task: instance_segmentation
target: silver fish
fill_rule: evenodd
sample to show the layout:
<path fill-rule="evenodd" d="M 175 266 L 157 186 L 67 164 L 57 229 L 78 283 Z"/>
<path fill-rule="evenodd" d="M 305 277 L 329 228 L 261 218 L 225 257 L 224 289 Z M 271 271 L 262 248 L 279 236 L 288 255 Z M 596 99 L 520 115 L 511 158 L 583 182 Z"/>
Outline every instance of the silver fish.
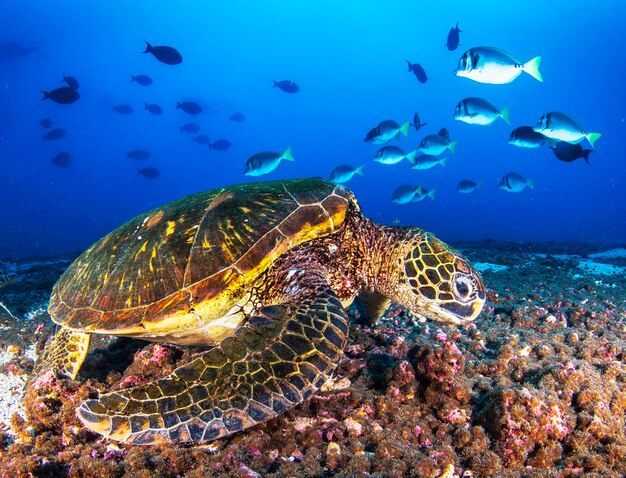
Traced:
<path fill-rule="evenodd" d="M 430 169 L 438 165 L 445 166 L 447 161 L 447 157 L 439 158 L 434 156 L 428 155 L 421 155 L 416 157 L 412 160 L 412 164 L 411 168 L 417 170 L 425 170 Z"/>
<path fill-rule="evenodd" d="M 508 124 L 510 124 L 509 110 L 508 106 L 500 110 L 483 98 L 473 97 L 469 97 L 460 101 L 456 107 L 454 115 L 454 119 L 473 125 L 490 125 L 500 117 Z"/>
<path fill-rule="evenodd" d="M 288 147 L 284 153 L 272 152 L 263 152 L 255 154 L 247 160 L 244 173 L 248 176 L 258 176 L 270 173 L 271 172 L 276 169 L 282 160 L 294 161 L 294 157 L 292 156 L 291 147 Z"/>
<path fill-rule="evenodd" d="M 482 182 L 477 183 L 473 181 L 469 180 L 463 180 L 458 183 L 457 187 L 457 191 L 461 193 L 466 193 L 466 194 L 474 192 L 478 188 L 482 187 Z"/>
<path fill-rule="evenodd" d="M 384 146 L 378 150 L 373 159 L 376 162 L 387 165 L 391 165 L 396 164 L 400 162 L 404 159 L 408 159 L 411 163 L 418 152 L 414 151 L 407 153 L 402 149 L 396 146 Z"/>
<path fill-rule="evenodd" d="M 509 83 L 516 79 L 523 72 L 525 72 L 540 82 L 544 81 L 539 70 L 541 58 L 539 55 L 525 63 L 521 63 L 504 50 L 492 47 L 475 47 L 466 51 L 460 59 L 455 75 L 468 78 L 481 83 L 496 84 L 504 84 Z"/>
<path fill-rule="evenodd" d="M 532 178 L 526 179 L 522 176 L 516 173 L 510 173 L 502 177 L 500 181 L 500 188 L 508 192 L 521 192 L 527 187 L 534 190 L 534 182 Z"/>
<path fill-rule="evenodd" d="M 416 194 L 422 195 L 423 189 L 421 185 L 416 186 L 410 185 L 401 185 L 395 189 L 392 195 L 392 202 L 400 204 L 406 204 L 412 201 Z"/>
<path fill-rule="evenodd" d="M 385 120 L 380 123 L 374 128 L 371 129 L 367 134 L 364 141 L 373 144 L 384 144 L 395 138 L 399 138 L 401 134 L 407 136 L 410 123 L 408 120 L 400 126 L 395 120 Z"/>
<path fill-rule="evenodd" d="M 586 138 L 593 148 L 595 143 L 601 136 L 601 133 L 593 133 L 586 131 L 578 121 L 569 114 L 561 112 L 550 112 L 543 115 L 540 119 L 538 123 L 533 129 L 534 131 L 542 134 L 548 138 L 567 142 L 573 144 L 579 143 Z"/>
<path fill-rule="evenodd" d="M 509 138 L 508 143 L 517 147 L 530 148 L 537 148 L 542 146 L 546 139 L 542 134 L 534 131 L 532 127 L 526 126 L 520 126 L 512 131 Z"/>
<path fill-rule="evenodd" d="M 340 165 L 334 169 L 331 173 L 330 178 L 331 182 L 338 184 L 346 182 L 353 178 L 354 174 L 363 175 L 363 170 L 364 166 L 362 165 L 356 168 L 349 165 Z"/>
<path fill-rule="evenodd" d="M 419 152 L 426 155 L 436 156 L 442 154 L 444 151 L 449 150 L 454 154 L 458 141 L 451 141 L 438 134 L 432 134 L 423 138 L 418 148 Z"/>

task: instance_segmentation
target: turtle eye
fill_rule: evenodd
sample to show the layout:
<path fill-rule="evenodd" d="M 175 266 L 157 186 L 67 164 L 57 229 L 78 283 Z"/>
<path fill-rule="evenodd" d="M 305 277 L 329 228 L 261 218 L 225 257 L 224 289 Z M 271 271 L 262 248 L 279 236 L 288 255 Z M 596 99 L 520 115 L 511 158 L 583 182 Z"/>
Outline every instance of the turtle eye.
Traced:
<path fill-rule="evenodd" d="M 452 288 L 456 299 L 462 302 L 466 302 L 470 300 L 476 289 L 474 282 L 472 278 L 464 274 L 457 274 L 453 278 L 452 282 L 453 288 Z"/>

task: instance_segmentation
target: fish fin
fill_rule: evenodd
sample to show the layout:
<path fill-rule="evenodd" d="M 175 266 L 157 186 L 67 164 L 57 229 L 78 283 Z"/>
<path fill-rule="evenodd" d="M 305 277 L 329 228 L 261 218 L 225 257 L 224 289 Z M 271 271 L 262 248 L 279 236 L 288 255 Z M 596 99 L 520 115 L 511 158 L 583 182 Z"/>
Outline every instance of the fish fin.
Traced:
<path fill-rule="evenodd" d="M 144 109 L 144 110 L 148 109 L 148 103 L 145 103 L 144 101 L 144 106 L 145 104 Z"/>
<path fill-rule="evenodd" d="M 443 157 L 445 158 L 441 158 L 439 162 L 440 165 L 445 167 L 447 162 L 447 157 Z"/>
<path fill-rule="evenodd" d="M 448 149 L 453 153 L 455 153 L 456 148 L 458 144 L 458 141 L 453 141 L 448 144 Z"/>
<path fill-rule="evenodd" d="M 419 125 L 420 127 L 420 128 L 425 126 L 429 123 L 426 122 L 424 123 L 423 123 Z"/>
<path fill-rule="evenodd" d="M 524 64 L 522 68 L 523 70 L 537 80 L 543 83 L 543 78 L 541 72 L 540 74 L 539 68 L 541 60 L 541 56 L 537 56 Z"/>
<path fill-rule="evenodd" d="M 362 177 L 363 173 L 364 165 L 361 165 L 355 169 L 355 174 L 361 175 Z"/>
<path fill-rule="evenodd" d="M 294 156 L 293 158 L 291 147 L 288 147 L 285 151 L 282 156 L 282 160 L 283 159 L 290 161 L 294 161 Z"/>
<path fill-rule="evenodd" d="M 436 199 L 435 198 L 435 195 L 436 189 L 431 189 L 427 194 L 428 197 L 432 200 Z"/>
<path fill-rule="evenodd" d="M 526 181 L 526 184 L 530 189 L 534 189 L 534 182 L 533 178 L 531 178 Z"/>
<path fill-rule="evenodd" d="M 595 142 L 601 137 L 601 133 L 588 133 L 587 132 L 586 137 L 592 148 L 595 148 Z"/>
<path fill-rule="evenodd" d="M 477 184 L 477 189 L 482 187 L 483 186 L 483 182 L 481 181 L 480 180 Z"/>
<path fill-rule="evenodd" d="M 408 72 L 411 72 L 413 70 L 411 62 L 409 60 L 405 59 L 406 63 L 407 61 L 408 68 Z"/>
<path fill-rule="evenodd" d="M 417 149 L 406 154 L 406 159 L 410 161 L 409 162 L 413 163 L 416 156 L 418 152 L 417 153 Z"/>
<path fill-rule="evenodd" d="M 591 149 L 583 149 L 582 153 L 582 157 L 588 165 L 592 165 L 591 164 L 589 160 L 589 154 L 595 151 Z"/>
<path fill-rule="evenodd" d="M 146 48 L 144 52 L 142 53 L 148 53 L 152 52 L 153 47 L 152 46 L 149 42 L 145 41 L 146 45 Z"/>
<path fill-rule="evenodd" d="M 133 75 L 131 75 L 131 77 L 130 81 L 133 82 L 131 81 L 136 81 L 136 77 Z"/>
<path fill-rule="evenodd" d="M 510 109 L 509 107 L 505 107 L 500 111 L 500 115 L 503 120 L 509 125 L 511 124 L 510 121 Z"/>
<path fill-rule="evenodd" d="M 41 100 L 45 100 L 49 98 L 50 97 L 49 92 L 47 92 L 42 90 L 41 93 L 43 94 L 43 98 L 42 96 Z"/>
<path fill-rule="evenodd" d="M 408 136 L 408 130 L 410 123 L 410 121 L 406 121 L 400 128 L 400 132 L 405 136 Z"/>
<path fill-rule="evenodd" d="M 176 102 L 176 109 L 180 109 L 181 107 L 181 103 L 177 101 Z"/>
<path fill-rule="evenodd" d="M 273 81 L 273 85 L 272 88 L 273 88 L 277 87 L 278 83 L 277 81 L 273 80 L 271 81 Z"/>

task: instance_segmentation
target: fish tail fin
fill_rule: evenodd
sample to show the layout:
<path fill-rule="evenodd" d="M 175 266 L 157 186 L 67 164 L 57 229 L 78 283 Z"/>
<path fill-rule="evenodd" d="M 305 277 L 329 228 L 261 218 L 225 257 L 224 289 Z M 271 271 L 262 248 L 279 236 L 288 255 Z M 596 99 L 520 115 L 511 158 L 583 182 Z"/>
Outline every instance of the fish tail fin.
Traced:
<path fill-rule="evenodd" d="M 591 164 L 589 160 L 589 154 L 595 151 L 591 149 L 583 149 L 582 153 L 582 157 L 588 165 L 592 165 Z"/>
<path fill-rule="evenodd" d="M 523 70 L 537 80 L 543 83 L 543 78 L 541 72 L 540 74 L 539 68 L 541 60 L 541 56 L 538 56 L 526 62 L 523 66 Z"/>
<path fill-rule="evenodd" d="M 144 110 L 147 110 L 148 108 L 148 103 L 145 103 L 144 101 Z"/>
<path fill-rule="evenodd" d="M 273 80 L 272 79 L 273 84 L 272 88 L 273 88 L 277 87 L 278 83 L 277 81 Z"/>
<path fill-rule="evenodd" d="M 131 77 L 130 81 L 133 82 L 131 81 L 136 81 L 136 76 L 132 75 L 131 76 Z"/>
<path fill-rule="evenodd" d="M 501 110 L 500 114 L 501 118 L 509 125 L 511 124 L 510 121 L 510 109 L 509 107 L 505 107 Z"/>
<path fill-rule="evenodd" d="M 427 194 L 428 197 L 432 200 L 436 199 L 435 198 L 435 195 L 436 189 L 431 189 Z"/>
<path fill-rule="evenodd" d="M 458 141 L 453 141 L 448 144 L 448 149 L 453 153 L 455 153 L 456 148 L 458 144 Z"/>
<path fill-rule="evenodd" d="M 405 137 L 408 136 L 408 131 L 410 123 L 410 121 L 406 121 L 400 128 L 400 131 Z"/>
<path fill-rule="evenodd" d="M 477 189 L 482 187 L 483 186 L 483 182 L 481 181 L 480 180 L 477 184 Z"/>
<path fill-rule="evenodd" d="M 447 162 L 447 157 L 443 157 L 445 158 L 441 158 L 439 162 L 440 165 L 445 167 Z"/>
<path fill-rule="evenodd" d="M 285 151 L 282 156 L 282 160 L 283 159 L 290 161 L 294 161 L 294 156 L 293 158 L 291 147 L 288 147 Z"/>
<path fill-rule="evenodd" d="M 534 182 L 533 178 L 529 178 L 526 182 L 526 184 L 530 189 L 534 189 Z"/>
<path fill-rule="evenodd" d="M 144 52 L 142 53 L 148 53 L 152 52 L 153 47 L 152 46 L 149 42 L 145 41 L 146 45 L 146 48 Z"/>
<path fill-rule="evenodd" d="M 361 165 L 355 169 L 355 174 L 361 175 L 362 177 L 363 173 L 364 165 Z"/>
<path fill-rule="evenodd" d="M 409 162 L 413 163 L 418 152 L 417 149 L 406 154 L 406 158 Z"/>
<path fill-rule="evenodd" d="M 463 31 L 459 29 L 459 21 L 457 21 L 455 28 L 458 32 L 463 32 Z"/>
<path fill-rule="evenodd" d="M 45 91 L 42 90 L 41 93 L 43 94 L 43 98 L 42 96 L 41 100 L 45 100 L 49 98 L 50 97 L 49 92 Z"/>
<path fill-rule="evenodd" d="M 426 122 L 421 124 L 418 126 L 423 127 L 425 126 L 429 123 Z"/>
<path fill-rule="evenodd" d="M 589 143 L 591 144 L 592 148 L 595 148 L 595 142 L 601 137 L 601 133 L 587 133 L 586 137 Z"/>
<path fill-rule="evenodd" d="M 180 109 L 181 107 L 181 103 L 177 101 L 176 104 L 176 109 Z"/>
<path fill-rule="evenodd" d="M 407 63 L 408 68 L 408 72 L 411 72 L 413 68 L 412 69 L 412 65 L 410 61 L 406 59 L 405 60 Z"/>

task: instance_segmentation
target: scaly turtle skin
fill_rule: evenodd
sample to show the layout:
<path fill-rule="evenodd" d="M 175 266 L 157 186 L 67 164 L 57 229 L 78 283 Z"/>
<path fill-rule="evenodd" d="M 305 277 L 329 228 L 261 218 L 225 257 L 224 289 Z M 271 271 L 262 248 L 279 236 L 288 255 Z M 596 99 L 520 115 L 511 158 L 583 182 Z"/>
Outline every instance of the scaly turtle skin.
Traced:
<path fill-rule="evenodd" d="M 375 319 L 382 314 L 390 299 L 432 319 L 455 323 L 471 321 L 480 313 L 486 296 L 479 276 L 462 256 L 430 234 L 416 228 L 396 228 L 379 225 L 363 217 L 354 196 L 343 187 L 316 178 L 244 184 L 192 195 L 138 216 L 93 245 L 68 268 L 53 289 L 49 307 L 51 318 L 62 327 L 45 350 L 37 371 L 51 370 L 75 377 L 85 357 L 92 333 L 137 337 L 167 343 L 210 346 L 211 348 L 159 381 L 101 395 L 99 399 L 82 402 L 76 414 L 87 427 L 107 437 L 132 444 L 207 441 L 223 437 L 272 418 L 306 399 L 331 376 L 346 345 L 348 332 L 346 308 L 360 293 Z"/>

